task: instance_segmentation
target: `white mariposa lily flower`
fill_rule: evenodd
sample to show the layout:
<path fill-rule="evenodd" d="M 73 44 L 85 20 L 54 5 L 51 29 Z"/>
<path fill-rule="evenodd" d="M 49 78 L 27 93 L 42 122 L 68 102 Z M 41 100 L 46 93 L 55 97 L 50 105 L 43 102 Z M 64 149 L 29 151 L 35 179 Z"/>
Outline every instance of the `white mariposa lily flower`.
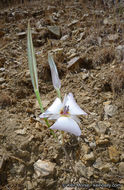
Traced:
<path fill-rule="evenodd" d="M 54 129 L 56 129 L 68 132 L 77 136 L 79 136 L 81 135 L 81 131 L 78 124 L 77 123 L 81 124 L 80 123 L 80 121 L 78 117 L 76 116 L 81 115 L 87 115 L 78 105 L 75 100 L 72 93 L 69 93 L 66 97 L 66 94 L 62 103 L 59 98 L 56 98 L 52 105 L 45 111 L 47 112 L 45 112 L 39 116 L 41 118 L 56 119 L 58 120 L 49 128 Z"/>

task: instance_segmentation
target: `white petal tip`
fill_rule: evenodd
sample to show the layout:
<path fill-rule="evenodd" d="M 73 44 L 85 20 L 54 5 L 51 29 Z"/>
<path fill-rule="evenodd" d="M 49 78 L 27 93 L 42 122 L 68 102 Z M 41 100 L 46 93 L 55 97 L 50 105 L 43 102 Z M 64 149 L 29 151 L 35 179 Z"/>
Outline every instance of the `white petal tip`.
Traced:
<path fill-rule="evenodd" d="M 38 116 L 42 119 L 43 118 L 45 118 L 49 117 L 50 113 L 46 111 L 46 112 L 43 113 Z"/>
<path fill-rule="evenodd" d="M 39 118 L 43 118 L 43 114 L 41 114 L 40 113 Z"/>
<path fill-rule="evenodd" d="M 81 131 L 75 134 L 73 135 L 77 136 L 81 136 Z"/>
<path fill-rule="evenodd" d="M 61 117 L 49 128 L 52 129 L 59 130 L 68 132 L 76 136 L 80 136 L 81 135 L 81 131 L 78 125 L 73 119 L 65 117 Z"/>
<path fill-rule="evenodd" d="M 71 130 L 71 132 L 69 131 L 61 130 L 67 132 L 76 136 L 81 136 L 81 131 L 76 132 L 72 132 Z M 52 126 L 51 125 L 50 129 L 55 130 L 59 130 L 61 129 L 56 129 Z"/>
<path fill-rule="evenodd" d="M 83 112 L 83 115 L 89 115 L 85 112 Z"/>

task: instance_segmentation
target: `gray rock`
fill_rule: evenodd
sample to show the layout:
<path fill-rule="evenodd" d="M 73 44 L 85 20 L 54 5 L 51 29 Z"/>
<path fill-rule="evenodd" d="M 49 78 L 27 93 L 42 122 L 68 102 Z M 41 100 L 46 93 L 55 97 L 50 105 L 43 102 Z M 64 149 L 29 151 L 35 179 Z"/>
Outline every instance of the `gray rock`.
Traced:
<path fill-rule="evenodd" d="M 101 136 L 96 139 L 96 145 L 100 146 L 98 145 L 104 145 L 109 144 L 110 140 L 109 138 L 111 138 L 107 135 L 103 135 L 103 133 Z"/>
<path fill-rule="evenodd" d="M 48 30 L 57 37 L 60 37 L 61 35 L 60 31 L 60 27 L 58 26 L 48 26 Z"/>
<path fill-rule="evenodd" d="M 51 174 L 53 174 L 53 173 L 55 169 L 55 163 L 54 163 L 47 161 L 38 160 L 38 161 L 34 163 L 34 168 L 35 172 L 38 177 L 41 175 L 42 176 L 47 176 Z"/>
<path fill-rule="evenodd" d="M 31 181 L 27 181 L 27 190 L 31 190 L 35 188 L 33 186 L 31 182 Z"/>
<path fill-rule="evenodd" d="M 15 156 L 19 157 L 21 159 L 26 160 L 30 160 L 30 156 L 31 156 L 29 152 L 25 150 L 26 151 L 22 151 L 21 149 L 19 149 L 14 152 Z"/>
<path fill-rule="evenodd" d="M 90 74 L 89 75 L 89 71 L 88 73 L 82 73 L 82 79 L 84 80 L 88 78 Z"/>
<path fill-rule="evenodd" d="M 116 147 L 115 146 L 111 146 L 108 148 L 110 160 L 115 163 L 119 161 L 119 153 Z"/>
<path fill-rule="evenodd" d="M 4 83 L 5 81 L 5 79 L 4 78 L 0 78 L 0 84 Z"/>
<path fill-rule="evenodd" d="M 1 72 L 5 71 L 5 69 L 6 68 L 2 67 L 0 69 Z"/>
<path fill-rule="evenodd" d="M 83 157 L 83 159 L 86 165 L 88 165 L 95 161 L 95 157 L 93 152 L 92 152 L 88 154 L 85 154 Z"/>
<path fill-rule="evenodd" d="M 29 147 L 30 142 L 31 142 L 34 137 L 32 134 L 29 138 L 22 142 L 22 144 L 20 144 L 20 149 L 25 150 L 27 150 Z"/>
<path fill-rule="evenodd" d="M 87 170 L 85 165 L 80 161 L 76 163 L 75 166 L 75 171 L 80 175 L 84 176 L 85 177 L 87 173 Z"/>
<path fill-rule="evenodd" d="M 116 41 L 119 37 L 119 35 L 117 34 L 109 34 L 108 36 L 108 40 L 112 42 L 112 41 Z"/>
<path fill-rule="evenodd" d="M 119 62 L 123 61 L 124 63 L 124 45 L 120 45 L 116 47 L 116 55 L 115 55 L 118 62 Z"/>
<path fill-rule="evenodd" d="M 121 161 L 124 161 L 124 153 L 123 154 L 122 153 L 120 157 Z"/>
<path fill-rule="evenodd" d="M 111 169 L 111 164 L 109 163 L 105 163 L 107 164 L 102 164 L 104 165 L 100 166 L 99 170 L 100 168 L 100 171 L 105 172 L 109 172 Z"/>
<path fill-rule="evenodd" d="M 112 125 L 108 122 L 106 121 L 99 121 L 98 124 L 99 129 L 100 133 L 101 134 L 105 134 L 105 133 L 107 129 L 108 128 Z"/>
<path fill-rule="evenodd" d="M 93 129 L 95 130 L 96 134 L 100 136 L 101 134 L 105 134 L 106 131 L 109 126 L 110 128 L 110 123 L 105 121 L 99 121 L 98 123 L 94 123 L 94 125 L 92 125 Z"/>
<path fill-rule="evenodd" d="M 81 148 L 81 150 L 84 154 L 88 154 L 90 151 L 90 149 L 88 145 L 84 144 L 83 144 Z"/>
<path fill-rule="evenodd" d="M 89 145 L 92 149 L 96 147 L 96 143 L 95 142 L 91 142 L 90 144 L 89 142 Z"/>
<path fill-rule="evenodd" d="M 84 164 L 80 161 L 75 164 L 75 169 L 76 171 L 79 175 L 84 177 L 85 178 L 90 178 L 93 174 L 93 168 L 91 167 L 86 167 L 86 165 Z"/>
<path fill-rule="evenodd" d="M 111 117 L 114 116 L 117 112 L 117 106 L 113 105 L 105 105 L 104 109 L 105 113 L 105 116 L 108 116 L 106 117 L 111 116 Z"/>
<path fill-rule="evenodd" d="M 124 184 L 124 178 L 123 178 L 118 182 L 120 183 L 122 188 L 120 189 L 123 190 L 124 190 L 123 188 Z"/>
<path fill-rule="evenodd" d="M 15 134 L 21 135 L 25 135 L 26 133 L 26 128 L 22 128 L 24 129 L 19 129 L 15 131 L 17 133 Z"/>
<path fill-rule="evenodd" d="M 63 36 L 62 36 L 60 40 L 63 41 L 67 40 L 69 37 L 69 35 L 65 35 Z"/>
<path fill-rule="evenodd" d="M 100 157 L 99 158 L 98 157 L 93 165 L 94 168 L 99 169 L 103 163 Z"/>
<path fill-rule="evenodd" d="M 124 162 L 121 162 L 119 165 L 119 171 L 122 176 L 124 175 Z"/>
<path fill-rule="evenodd" d="M 103 24 L 107 25 L 111 25 L 113 22 L 113 20 L 109 18 L 105 18 L 103 21 Z"/>
<path fill-rule="evenodd" d="M 93 172 L 94 174 L 93 169 L 92 167 L 87 167 L 87 176 L 89 179 L 92 175 L 93 177 Z"/>

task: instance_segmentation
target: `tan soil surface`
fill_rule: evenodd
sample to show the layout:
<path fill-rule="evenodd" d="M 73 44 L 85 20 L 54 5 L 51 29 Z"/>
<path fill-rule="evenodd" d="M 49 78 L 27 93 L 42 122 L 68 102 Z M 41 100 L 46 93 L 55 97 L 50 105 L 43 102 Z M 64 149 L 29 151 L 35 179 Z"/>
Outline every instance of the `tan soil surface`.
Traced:
<path fill-rule="evenodd" d="M 124 13 L 124 7 L 122 2 L 113 4 L 108 2 L 103 4 L 99 1 L 73 1 L 46 0 L 42 1 L 33 1 L 14 5 L 8 2 L 9 6 L 3 6 L 1 3 L 0 14 L 0 190 L 62 190 L 84 189 L 97 190 L 102 189 L 106 190 L 111 189 L 124 189 Z M 51 82 L 50 70 L 48 64 L 48 51 L 53 51 L 55 61 L 60 75 L 62 86 L 61 88 L 62 96 L 66 93 L 72 92 L 77 102 L 84 111 L 88 113 L 88 116 L 81 117 L 81 123 L 80 127 L 82 131 L 81 137 L 77 138 L 65 132 L 65 140 L 64 144 L 76 173 L 76 177 L 67 160 L 62 148 L 56 141 L 51 134 L 44 121 L 39 120 L 40 110 L 32 87 L 28 65 L 27 52 L 27 24 L 30 19 L 37 62 L 40 93 L 45 110 L 50 106 L 56 97 L 56 93 Z M 42 173 L 39 177 L 35 174 L 34 168 L 34 164 L 38 159 L 55 164 L 53 172 L 43 177 Z M 60 30 L 60 34 L 54 34 L 49 30 L 49 26 L 57 26 Z M 60 132 L 56 131 L 57 136 L 60 138 Z M 101 187 L 94 187 L 101 183 Z"/>

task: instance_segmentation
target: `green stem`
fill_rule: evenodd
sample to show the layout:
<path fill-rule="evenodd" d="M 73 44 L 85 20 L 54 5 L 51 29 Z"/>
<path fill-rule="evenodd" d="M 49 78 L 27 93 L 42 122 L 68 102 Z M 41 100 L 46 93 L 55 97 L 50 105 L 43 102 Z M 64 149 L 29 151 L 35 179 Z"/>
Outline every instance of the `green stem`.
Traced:
<path fill-rule="evenodd" d="M 56 89 L 58 97 L 58 99 L 59 97 L 61 101 L 61 93 L 59 89 Z"/>
<path fill-rule="evenodd" d="M 36 98 L 37 98 L 42 114 L 44 111 L 43 107 L 40 97 L 39 90 L 37 90 L 39 89 L 35 90 Z M 50 131 L 54 138 L 57 139 L 56 135 L 55 134 L 51 128 Z M 50 125 L 47 119 L 45 118 L 44 119 L 45 121 L 47 126 L 48 126 L 49 129 Z"/>
<path fill-rule="evenodd" d="M 38 101 L 42 114 L 44 111 L 43 106 L 40 98 L 39 91 L 37 88 L 35 91 L 36 97 Z"/>

